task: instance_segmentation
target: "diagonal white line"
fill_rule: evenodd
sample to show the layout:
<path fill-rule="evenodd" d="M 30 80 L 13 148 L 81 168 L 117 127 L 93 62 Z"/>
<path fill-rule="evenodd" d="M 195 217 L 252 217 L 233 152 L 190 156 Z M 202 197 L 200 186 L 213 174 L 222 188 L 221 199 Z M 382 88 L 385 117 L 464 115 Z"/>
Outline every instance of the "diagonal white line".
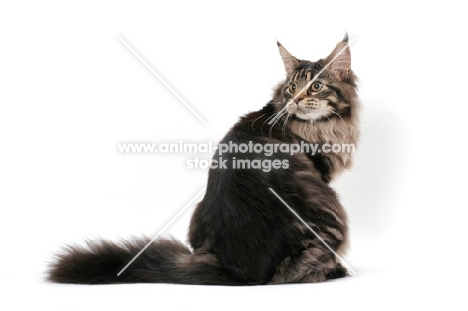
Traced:
<path fill-rule="evenodd" d="M 201 191 L 196 194 L 196 196 L 191 199 L 175 216 L 171 219 L 169 223 L 164 226 L 158 234 L 149 242 L 143 248 L 138 254 L 134 256 L 134 257 L 116 276 L 120 276 L 149 246 L 152 243 L 171 225 L 173 221 L 179 217 L 193 202 L 201 193 L 205 191 L 206 188 L 203 188 Z"/>
<path fill-rule="evenodd" d="M 324 71 L 331 65 L 331 63 L 337 59 L 339 55 L 341 55 L 347 47 L 349 47 L 356 38 L 355 37 L 349 41 L 335 56 L 335 57 L 322 68 L 317 75 L 315 75 L 313 79 L 307 83 L 305 87 L 304 87 L 290 100 L 288 102 L 277 114 L 272 120 L 267 123 L 271 125 L 274 121 L 280 117 L 282 112 L 284 112 L 291 103 L 293 103 L 296 98 L 306 90 L 310 87 L 310 86 L 320 75 Z"/>
<path fill-rule="evenodd" d="M 344 260 L 344 259 L 335 252 L 318 234 L 300 217 L 283 199 L 271 188 L 268 189 L 287 207 L 304 225 L 320 240 L 321 244 L 322 243 L 337 257 L 344 266 L 352 272 L 353 276 L 356 276 L 357 274 Z"/>
<path fill-rule="evenodd" d="M 139 55 L 135 52 L 133 48 L 121 37 L 119 36 L 118 38 L 143 64 L 158 78 L 176 97 L 178 99 L 205 125 L 207 124 L 195 110 L 180 96 L 178 94 L 169 84 L 165 82 L 162 78 L 154 69 L 150 67 L 146 61 Z"/>

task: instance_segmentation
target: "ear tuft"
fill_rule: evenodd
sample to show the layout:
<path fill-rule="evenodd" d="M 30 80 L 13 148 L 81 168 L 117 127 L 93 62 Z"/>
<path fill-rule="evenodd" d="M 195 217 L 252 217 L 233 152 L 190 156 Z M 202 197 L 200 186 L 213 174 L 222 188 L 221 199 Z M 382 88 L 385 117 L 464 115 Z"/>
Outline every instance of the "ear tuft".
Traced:
<path fill-rule="evenodd" d="M 342 42 L 346 42 L 347 44 L 348 40 L 348 33 L 349 32 L 345 31 L 345 35 L 342 41 Z"/>
<path fill-rule="evenodd" d="M 299 64 L 299 61 L 293 56 L 277 41 L 278 48 L 284 64 L 287 75 L 291 75 L 294 71 L 295 67 Z"/>

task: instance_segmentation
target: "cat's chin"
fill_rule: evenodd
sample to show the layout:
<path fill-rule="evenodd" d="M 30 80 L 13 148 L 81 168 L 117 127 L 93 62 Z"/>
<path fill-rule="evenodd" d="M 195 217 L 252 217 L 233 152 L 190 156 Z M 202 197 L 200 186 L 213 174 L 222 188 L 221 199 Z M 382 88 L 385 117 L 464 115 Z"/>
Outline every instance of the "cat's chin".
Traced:
<path fill-rule="evenodd" d="M 301 111 L 300 112 L 299 110 L 295 112 L 295 116 L 299 119 L 304 121 L 308 121 L 314 118 L 313 117 L 310 113 L 305 113 Z"/>
<path fill-rule="evenodd" d="M 295 114 L 296 118 L 302 121 L 307 122 L 313 123 L 316 119 L 317 120 L 321 119 L 323 115 L 320 113 L 307 113 L 299 110 L 295 112 Z"/>
<path fill-rule="evenodd" d="M 324 119 L 328 119 L 327 113 L 324 112 L 319 110 L 318 112 L 304 112 L 299 109 L 295 111 L 294 116 L 299 120 L 306 122 L 314 123 L 316 121 Z"/>

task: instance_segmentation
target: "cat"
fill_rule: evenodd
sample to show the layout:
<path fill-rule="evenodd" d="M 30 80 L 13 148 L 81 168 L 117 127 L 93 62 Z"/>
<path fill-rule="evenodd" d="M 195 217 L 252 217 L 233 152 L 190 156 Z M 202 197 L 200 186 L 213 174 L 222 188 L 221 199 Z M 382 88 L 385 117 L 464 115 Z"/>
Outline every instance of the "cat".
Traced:
<path fill-rule="evenodd" d="M 223 159 L 227 168 L 210 168 L 206 192 L 196 208 L 190 222 L 189 241 L 193 251 L 177 240 L 157 239 L 121 274 L 116 275 L 151 240 L 146 238 L 117 243 L 108 241 L 89 242 L 88 247 L 70 246 L 58 255 L 48 271 L 48 280 L 61 283 L 100 284 L 141 282 L 219 285 L 252 285 L 319 282 L 349 275 L 346 268 L 340 264 L 335 255 L 272 193 L 271 188 L 340 256 L 344 254 L 348 243 L 347 216 L 329 182 L 351 166 L 352 154 L 344 152 L 311 154 L 305 151 L 294 153 L 278 152 L 270 156 L 257 152 L 222 152 L 218 149 L 213 158 Z M 315 143 L 321 145 L 328 143 L 356 143 L 359 136 L 358 121 L 359 103 L 357 95 L 357 78 L 351 69 L 351 58 L 347 35 L 338 43 L 329 56 L 314 62 L 299 59 L 291 55 L 281 44 L 277 43 L 287 76 L 275 89 L 272 100 L 260 110 L 246 114 L 231 129 L 219 144 L 286 144 Z M 267 171 L 255 168 L 233 169 L 237 160 L 250 161 L 280 160 L 281 166 Z"/>

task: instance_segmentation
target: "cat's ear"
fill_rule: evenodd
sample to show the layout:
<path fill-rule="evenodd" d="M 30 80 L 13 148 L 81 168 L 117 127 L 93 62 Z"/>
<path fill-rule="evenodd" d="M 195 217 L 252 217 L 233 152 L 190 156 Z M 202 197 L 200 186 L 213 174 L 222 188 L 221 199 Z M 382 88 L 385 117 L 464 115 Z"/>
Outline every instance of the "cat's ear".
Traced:
<path fill-rule="evenodd" d="M 326 59 L 327 63 L 331 62 L 330 66 L 330 70 L 336 73 L 338 77 L 342 79 L 347 76 L 351 67 L 351 55 L 350 50 L 348 44 L 348 34 L 346 33 L 342 41 L 337 44 L 335 48 L 332 52 Z"/>
<path fill-rule="evenodd" d="M 293 56 L 277 41 L 278 48 L 281 56 L 288 76 L 292 74 L 294 70 L 299 63 L 299 61 Z"/>

